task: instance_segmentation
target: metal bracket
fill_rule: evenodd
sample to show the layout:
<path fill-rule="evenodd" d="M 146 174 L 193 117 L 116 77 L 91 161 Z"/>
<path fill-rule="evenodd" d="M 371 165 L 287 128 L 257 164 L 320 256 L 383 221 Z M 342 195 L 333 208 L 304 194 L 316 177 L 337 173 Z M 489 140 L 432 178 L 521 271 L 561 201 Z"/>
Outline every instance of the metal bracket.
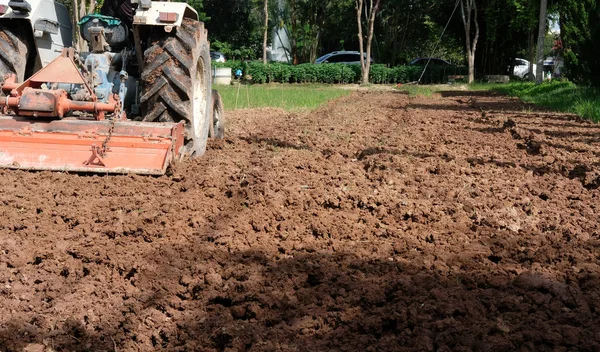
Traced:
<path fill-rule="evenodd" d="M 91 148 L 92 154 L 88 160 L 83 163 L 84 165 L 89 166 L 102 167 L 106 167 L 106 163 L 103 158 L 103 157 L 100 156 L 101 149 L 102 147 L 96 145 L 92 145 Z M 108 147 L 105 151 L 105 153 L 109 151 Z"/>
<path fill-rule="evenodd" d="M 96 26 L 89 27 L 89 32 L 91 36 L 92 52 L 98 53 L 102 53 L 110 50 L 110 46 L 108 44 L 106 40 L 104 28 L 97 26 L 98 22 L 98 19 L 94 19 L 93 22 Z"/>
<path fill-rule="evenodd" d="M 34 30 L 41 31 L 45 33 L 56 34 L 58 34 L 60 25 L 58 22 L 43 18 L 37 20 L 34 25 Z"/>

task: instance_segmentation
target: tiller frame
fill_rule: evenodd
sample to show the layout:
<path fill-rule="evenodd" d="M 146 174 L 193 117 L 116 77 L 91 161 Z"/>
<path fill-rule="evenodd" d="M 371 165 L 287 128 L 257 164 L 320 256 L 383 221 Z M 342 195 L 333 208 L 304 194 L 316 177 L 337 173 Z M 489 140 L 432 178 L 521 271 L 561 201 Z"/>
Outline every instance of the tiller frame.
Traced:
<path fill-rule="evenodd" d="M 0 167 L 22 169 L 109 173 L 131 173 L 161 175 L 165 173 L 168 166 L 180 156 L 184 138 L 184 123 L 149 123 L 128 120 L 122 108 L 122 101 L 118 94 L 111 94 L 106 103 L 99 102 L 88 82 L 93 82 L 93 72 L 83 72 L 91 77 L 87 81 L 76 65 L 75 50 L 65 48 L 59 57 L 22 83 L 16 83 L 16 75 L 7 75 L 1 89 L 7 97 L 0 97 Z M 65 89 L 56 89 L 58 83 L 79 85 L 83 87 L 70 100 Z M 81 117 L 66 117 L 75 111 L 91 113 L 93 119 Z M 50 85 L 51 90 L 43 85 Z"/>

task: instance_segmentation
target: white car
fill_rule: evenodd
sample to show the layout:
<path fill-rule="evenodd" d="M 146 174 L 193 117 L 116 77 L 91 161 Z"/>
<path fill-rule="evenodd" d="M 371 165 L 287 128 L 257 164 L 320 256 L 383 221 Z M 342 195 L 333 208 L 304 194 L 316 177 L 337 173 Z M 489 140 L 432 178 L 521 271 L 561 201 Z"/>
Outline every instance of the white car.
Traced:
<path fill-rule="evenodd" d="M 222 53 L 218 52 L 211 51 L 210 53 L 211 59 L 212 61 L 217 62 L 224 63 L 226 62 L 226 58 L 225 57 Z"/>
<path fill-rule="evenodd" d="M 514 66 L 513 75 L 525 80 L 529 80 L 533 77 L 534 79 L 536 75 L 536 69 L 537 65 L 533 63 L 533 71 L 534 72 L 530 73 L 530 62 L 527 60 L 519 58 L 516 58 L 514 62 Z"/>

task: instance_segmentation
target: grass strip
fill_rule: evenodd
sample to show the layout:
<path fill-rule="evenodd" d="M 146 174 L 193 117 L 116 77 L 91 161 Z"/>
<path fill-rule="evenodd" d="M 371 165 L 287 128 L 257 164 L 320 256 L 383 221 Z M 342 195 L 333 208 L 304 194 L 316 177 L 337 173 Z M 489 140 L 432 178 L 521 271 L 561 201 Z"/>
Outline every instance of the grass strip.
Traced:
<path fill-rule="evenodd" d="M 299 110 L 311 110 L 319 107 L 328 101 L 351 93 L 351 91 L 331 85 L 299 84 L 281 84 L 239 85 L 215 86 L 213 88 L 218 90 L 223 100 L 225 110 L 230 110 L 246 108 L 278 107 L 288 111 Z"/>
<path fill-rule="evenodd" d="M 574 113 L 583 118 L 589 119 L 597 123 L 600 122 L 600 92 L 598 89 L 578 86 L 570 82 L 564 81 L 552 81 L 537 85 L 532 82 L 519 82 L 503 84 L 478 84 L 470 86 L 472 90 L 493 90 L 511 96 L 520 98 L 524 102 L 531 103 L 554 110 L 562 112 Z"/>
<path fill-rule="evenodd" d="M 400 90 L 408 92 L 409 96 L 412 97 L 422 96 L 426 97 L 430 97 L 440 89 L 438 87 L 418 85 L 405 85 L 398 89 Z"/>

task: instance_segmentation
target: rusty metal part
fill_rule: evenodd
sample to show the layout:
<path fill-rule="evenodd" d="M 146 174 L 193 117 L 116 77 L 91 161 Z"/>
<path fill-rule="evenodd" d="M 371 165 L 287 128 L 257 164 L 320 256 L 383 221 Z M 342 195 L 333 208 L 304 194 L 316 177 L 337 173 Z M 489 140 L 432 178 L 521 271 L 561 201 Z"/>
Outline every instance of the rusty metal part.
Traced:
<path fill-rule="evenodd" d="M 114 132 L 115 127 L 117 120 L 117 118 L 113 118 L 109 130 L 105 139 L 99 148 L 97 148 L 97 153 L 102 157 L 104 157 L 108 151 L 109 151 L 107 146 L 111 139 Z"/>
<path fill-rule="evenodd" d="M 10 92 L 14 96 L 22 93 L 23 90 L 28 87 L 33 88 L 39 88 L 44 84 L 50 82 L 56 82 L 72 84 L 81 84 L 90 94 L 93 100 L 95 100 L 95 95 L 84 77 L 83 77 L 74 61 L 75 57 L 74 49 L 71 48 L 67 49 L 63 49 L 62 54 L 45 67 L 26 80 Z"/>
<path fill-rule="evenodd" d="M 103 120 L 106 113 L 118 112 L 120 118 L 120 98 L 113 96 L 109 97 L 108 103 L 97 102 L 97 98 L 90 86 L 74 62 L 76 55 L 73 49 L 64 49 L 61 55 L 44 68 L 22 83 L 16 83 L 16 75 L 7 76 L 1 88 L 9 98 L 0 100 L 0 109 L 6 112 L 6 107 L 11 108 L 18 116 L 43 117 L 54 117 L 62 118 L 70 111 L 80 111 L 91 112 L 97 120 Z M 78 92 L 74 100 L 68 99 L 66 91 L 59 89 L 41 89 L 45 83 L 62 83 L 82 85 L 83 89 Z M 88 98 L 83 102 L 81 98 Z"/>
<path fill-rule="evenodd" d="M 102 53 L 110 50 L 110 47 L 106 41 L 105 32 L 104 28 L 99 26 L 97 27 L 93 26 L 89 28 L 91 36 L 91 40 L 92 52 L 98 53 Z M 92 21 L 98 21 L 97 19 Z"/>
<path fill-rule="evenodd" d="M 75 101 L 67 98 L 67 93 L 63 90 L 45 90 L 26 87 L 17 96 L 0 99 L 0 107 L 7 106 L 13 110 L 19 116 L 42 117 L 55 117 L 62 118 L 70 111 L 82 111 L 94 113 L 98 120 L 103 120 L 106 112 L 112 113 L 118 110 L 120 102 L 113 97 L 108 103 L 104 103 L 93 101 Z"/>
<path fill-rule="evenodd" d="M 9 73 L 11 74 L 7 74 L 4 78 L 4 82 L 2 86 L 2 91 L 7 95 L 9 95 L 12 90 L 17 88 L 20 85 L 16 83 L 17 76 L 13 73 Z"/>
<path fill-rule="evenodd" d="M 156 175 L 164 174 L 168 166 L 178 159 L 182 150 L 184 127 L 183 123 L 149 123 L 117 120 L 113 123 L 108 121 L 62 120 L 46 121 L 34 120 L 13 116 L 0 116 L 0 168 L 106 173 L 130 173 Z M 110 139 L 106 142 L 106 136 L 110 134 Z"/>

